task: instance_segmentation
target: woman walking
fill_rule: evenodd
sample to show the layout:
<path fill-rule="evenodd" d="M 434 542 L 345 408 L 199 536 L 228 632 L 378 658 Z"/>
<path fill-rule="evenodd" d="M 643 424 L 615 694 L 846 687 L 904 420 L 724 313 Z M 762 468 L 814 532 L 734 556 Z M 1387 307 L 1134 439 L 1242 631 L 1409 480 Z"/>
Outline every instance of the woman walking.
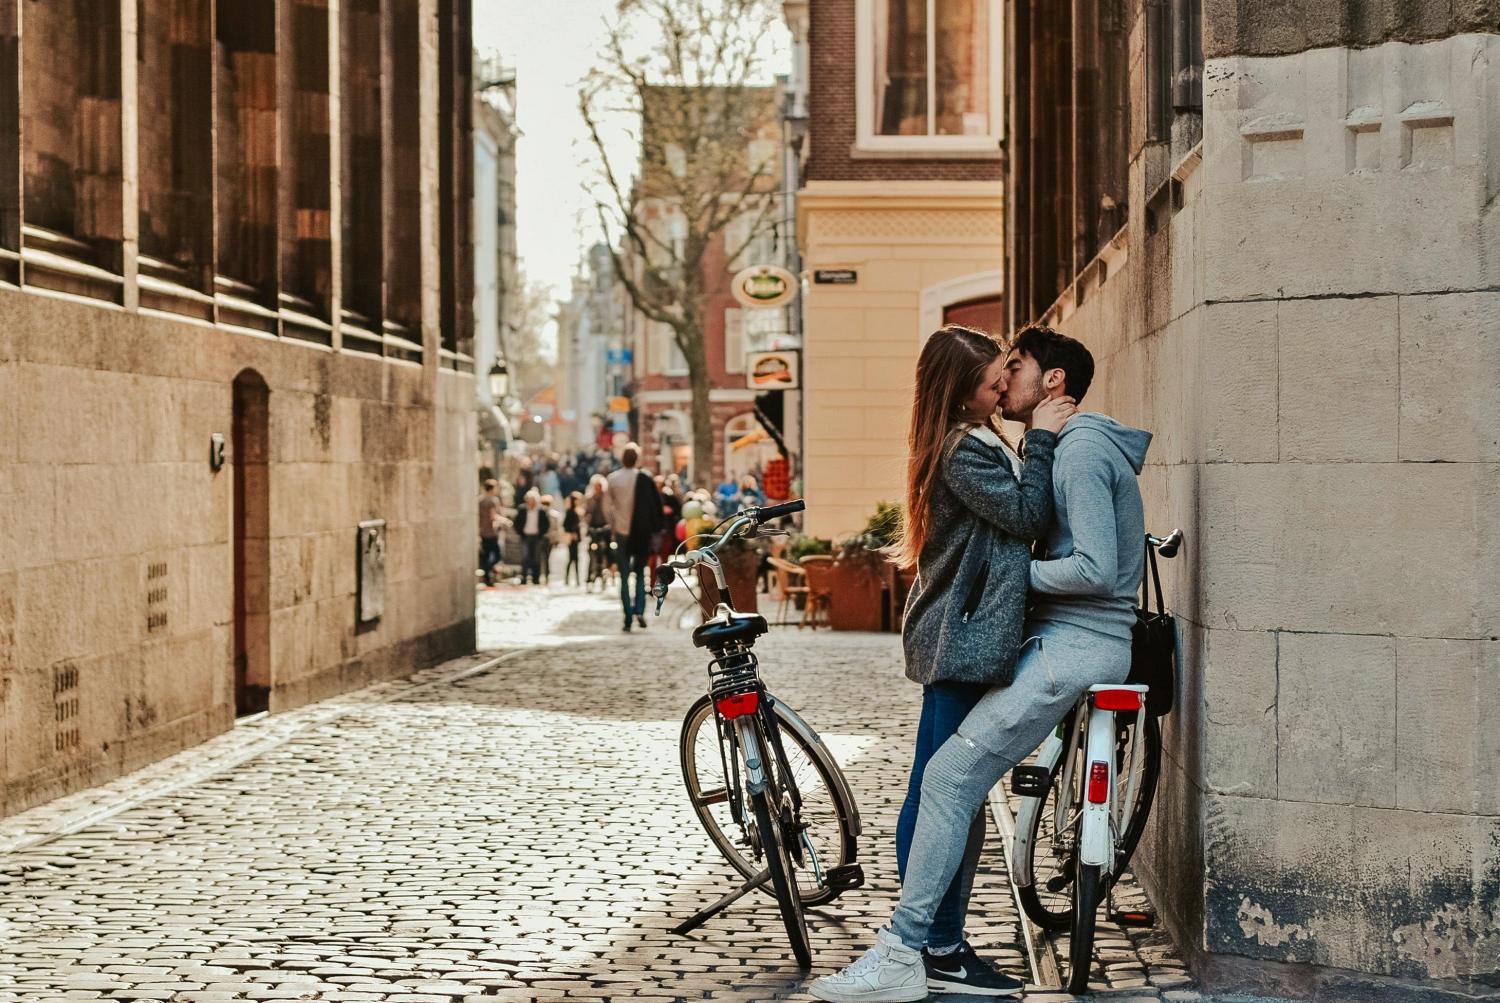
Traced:
<path fill-rule="evenodd" d="M 567 586 L 570 572 L 573 579 L 573 584 L 580 585 L 579 545 L 581 536 L 582 519 L 586 517 L 583 495 L 575 490 L 568 497 L 566 503 L 566 511 L 563 517 L 563 529 L 567 545 L 567 563 L 565 567 L 563 584 Z"/>
<path fill-rule="evenodd" d="M 1046 532 L 1053 514 L 1052 461 L 1057 435 L 1074 410 L 1070 397 L 1037 407 L 1020 452 L 1002 438 L 996 412 L 1007 382 L 1003 347 L 983 332 L 950 325 L 931 335 L 919 359 L 910 427 L 905 519 L 895 558 L 919 571 L 907 603 L 902 637 L 907 677 L 923 686 L 920 718 L 907 795 L 897 825 L 897 859 L 905 893 L 923 779 L 929 760 L 957 730 L 966 715 L 992 687 L 1009 685 L 1022 633 L 1031 542 Z M 1014 995 L 1022 986 L 977 956 L 964 937 L 964 919 L 984 837 L 984 816 L 976 812 L 962 827 L 942 835 L 961 849 L 961 860 L 919 942 L 910 947 L 888 929 L 880 930 L 877 948 L 843 972 L 814 982 L 812 995 L 828 1001 L 914 1001 L 924 999 L 930 990 L 977 995 Z M 904 965 L 883 964 L 894 950 Z"/>

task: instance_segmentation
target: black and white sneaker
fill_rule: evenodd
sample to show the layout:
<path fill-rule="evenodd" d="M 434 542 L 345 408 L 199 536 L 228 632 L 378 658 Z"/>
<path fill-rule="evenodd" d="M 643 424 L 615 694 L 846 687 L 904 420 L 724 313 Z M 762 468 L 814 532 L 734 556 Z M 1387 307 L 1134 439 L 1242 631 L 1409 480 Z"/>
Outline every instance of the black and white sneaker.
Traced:
<path fill-rule="evenodd" d="M 1024 988 L 1023 982 L 996 970 L 991 964 L 978 956 L 965 941 L 958 950 L 945 955 L 935 957 L 923 951 L 928 990 L 934 994 L 949 993 L 977 996 L 1002 997 L 1019 996 Z"/>

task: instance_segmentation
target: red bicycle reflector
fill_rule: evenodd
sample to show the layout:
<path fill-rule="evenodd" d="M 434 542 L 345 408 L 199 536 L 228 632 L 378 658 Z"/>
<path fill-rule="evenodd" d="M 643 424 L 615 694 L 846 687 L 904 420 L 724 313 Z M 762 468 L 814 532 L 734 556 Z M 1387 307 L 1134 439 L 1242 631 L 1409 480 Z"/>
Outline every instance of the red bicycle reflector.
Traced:
<path fill-rule="evenodd" d="M 1101 761 L 1093 761 L 1091 765 L 1088 786 L 1087 796 L 1089 803 L 1100 804 L 1107 802 L 1109 779 L 1109 772 L 1108 763 Z"/>
<path fill-rule="evenodd" d="M 1136 690 L 1105 690 L 1097 692 L 1093 695 L 1095 706 L 1100 709 L 1112 711 L 1136 711 L 1140 709 L 1142 695 Z"/>
<path fill-rule="evenodd" d="M 722 698 L 716 701 L 716 706 L 721 716 L 728 720 L 754 712 L 758 709 L 759 694 L 756 690 L 744 693 L 737 694 Z"/>

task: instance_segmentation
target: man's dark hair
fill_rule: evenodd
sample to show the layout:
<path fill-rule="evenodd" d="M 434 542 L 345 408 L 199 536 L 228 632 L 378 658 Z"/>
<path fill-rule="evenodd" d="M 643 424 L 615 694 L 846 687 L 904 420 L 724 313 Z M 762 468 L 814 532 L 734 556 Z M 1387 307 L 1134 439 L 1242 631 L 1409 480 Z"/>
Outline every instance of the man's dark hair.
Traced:
<path fill-rule="evenodd" d="M 1019 332 L 1012 347 L 1014 351 L 1034 359 L 1043 373 L 1053 369 L 1061 369 L 1064 373 L 1066 394 L 1081 403 L 1091 384 L 1094 373 L 1094 361 L 1090 351 L 1080 342 L 1044 326 L 1032 325 Z"/>

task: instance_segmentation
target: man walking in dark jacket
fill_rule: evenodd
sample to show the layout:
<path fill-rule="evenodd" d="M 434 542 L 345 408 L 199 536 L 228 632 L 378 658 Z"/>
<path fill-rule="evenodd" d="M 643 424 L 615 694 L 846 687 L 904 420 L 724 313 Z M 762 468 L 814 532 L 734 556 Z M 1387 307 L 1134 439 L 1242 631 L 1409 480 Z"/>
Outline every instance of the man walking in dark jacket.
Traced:
<path fill-rule="evenodd" d="M 661 498 L 652 477 L 637 468 L 640 453 L 639 446 L 632 442 L 624 447 L 621 459 L 622 467 L 609 475 L 604 500 L 606 516 L 618 548 L 621 598 L 624 620 L 622 630 L 630 633 L 633 622 L 641 628 L 647 627 L 644 615 L 646 600 L 645 571 L 663 523 Z M 630 581 L 633 574 L 635 581 L 635 589 L 632 597 Z"/>
<path fill-rule="evenodd" d="M 532 488 L 525 494 L 523 507 L 517 516 L 516 527 L 521 537 L 524 550 L 521 584 L 527 584 L 528 576 L 532 584 L 541 584 L 542 555 L 551 525 L 549 513 L 540 503 L 540 495 L 536 488 Z"/>

